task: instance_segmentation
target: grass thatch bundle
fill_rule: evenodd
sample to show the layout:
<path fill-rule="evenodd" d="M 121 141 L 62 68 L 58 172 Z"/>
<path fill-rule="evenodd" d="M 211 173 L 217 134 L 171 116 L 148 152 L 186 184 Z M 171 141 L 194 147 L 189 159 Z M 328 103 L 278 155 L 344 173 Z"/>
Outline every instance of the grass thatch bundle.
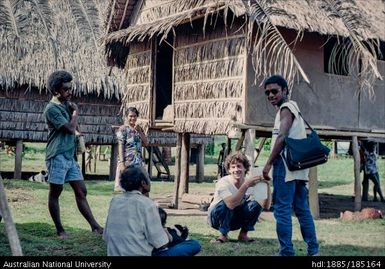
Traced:
<path fill-rule="evenodd" d="M 241 58 L 219 59 L 218 60 L 207 62 L 199 62 L 188 64 L 181 66 L 177 67 L 175 70 L 174 76 L 176 83 L 187 81 L 198 81 L 225 78 L 242 77 L 243 75 L 245 57 Z"/>
<path fill-rule="evenodd" d="M 227 98 L 231 99 L 236 98 L 241 98 L 244 90 L 244 85 L 243 81 L 239 80 L 219 80 L 221 81 L 198 82 L 192 81 L 189 83 L 179 83 L 175 84 L 174 89 L 174 98 L 176 101 L 185 100 L 210 99 L 220 99 Z"/>
<path fill-rule="evenodd" d="M 195 120 L 191 119 L 187 119 L 183 120 L 176 120 L 174 130 L 177 132 L 183 132 L 201 134 L 227 134 L 231 127 L 231 121 L 227 119 L 214 119 L 216 120 L 204 119 Z"/>
<path fill-rule="evenodd" d="M 189 119 L 193 119 L 199 121 L 205 118 L 210 119 L 223 118 L 241 121 L 242 117 L 241 112 L 242 108 L 241 103 L 241 99 L 235 100 L 222 101 L 208 100 L 201 100 L 197 99 L 199 100 L 190 101 L 183 103 L 179 103 L 175 104 L 175 120 Z"/>
<path fill-rule="evenodd" d="M 241 37 L 229 37 L 225 39 L 216 40 L 214 39 L 209 39 L 210 35 L 206 37 L 211 41 L 204 44 L 196 44 L 192 43 L 186 46 L 180 47 L 175 47 L 177 48 L 175 60 L 175 65 L 178 66 L 192 63 L 197 62 L 197 63 L 207 61 L 232 57 L 245 54 L 245 39 Z M 185 38 L 185 36 L 181 37 L 176 37 L 178 41 Z"/>

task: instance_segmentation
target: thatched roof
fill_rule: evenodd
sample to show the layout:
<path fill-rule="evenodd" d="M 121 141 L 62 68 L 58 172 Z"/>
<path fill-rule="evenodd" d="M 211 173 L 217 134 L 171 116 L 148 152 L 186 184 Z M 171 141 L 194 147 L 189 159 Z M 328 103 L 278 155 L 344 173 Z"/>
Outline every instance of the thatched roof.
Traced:
<path fill-rule="evenodd" d="M 171 31 L 174 35 L 177 26 L 191 22 L 196 19 L 200 18 L 204 21 L 203 28 L 203 36 L 207 25 L 215 25 L 220 12 L 226 24 L 229 12 L 238 17 L 242 17 L 248 25 L 247 36 L 249 53 L 253 55 L 255 73 L 264 77 L 275 73 L 279 73 L 286 77 L 289 83 L 289 87 L 292 86 L 297 76 L 301 76 L 305 82 L 310 83 L 309 79 L 290 48 L 277 28 L 282 27 L 298 31 L 298 35 L 291 45 L 295 44 L 304 32 L 316 32 L 322 35 L 343 37 L 346 41 L 346 54 L 344 58 L 346 65 L 352 67 L 355 78 L 359 80 L 360 90 L 368 92 L 370 96 L 374 96 L 373 85 L 376 79 L 383 79 L 377 67 L 375 54 L 378 54 L 379 41 L 385 42 L 385 32 L 382 27 L 385 23 L 385 6 L 383 0 L 348 0 L 344 1 L 332 0 L 289 0 L 285 1 L 273 0 L 186 0 L 182 1 L 172 0 L 165 1 L 153 0 L 139 1 L 127 0 L 132 8 L 129 12 L 122 12 L 122 8 L 127 2 L 120 0 L 117 6 L 116 1 L 111 1 L 109 19 L 107 23 L 108 31 L 113 31 L 112 26 L 120 21 L 120 26 L 129 25 L 126 29 L 117 30 L 107 35 L 105 39 L 109 64 L 123 67 L 127 52 L 127 47 L 134 41 L 142 42 L 155 36 L 161 36 L 161 42 Z M 285 48 L 285 57 L 275 58 L 272 64 L 267 61 L 261 61 L 261 56 L 265 55 L 268 44 L 273 45 L 273 54 L 278 55 L 281 51 L 280 46 Z M 282 70 L 282 64 L 286 67 L 294 71 Z M 255 36 L 261 37 L 258 42 L 253 42 Z M 332 56 L 330 64 L 335 64 Z M 267 65 L 271 70 L 266 72 Z"/>
<path fill-rule="evenodd" d="M 115 0 L 110 2 L 110 13 L 108 18 L 109 32 L 113 32 L 108 35 L 106 41 L 108 43 L 119 41 L 124 43 L 129 42 L 136 38 L 140 39 L 157 34 L 167 33 L 179 24 L 183 24 L 196 17 L 204 15 L 206 16 L 216 10 L 224 9 L 225 10 L 229 9 L 237 16 L 241 16 L 246 14 L 246 9 L 244 3 L 250 1 L 232 0 L 188 0 L 182 1 L 176 0 L 164 1 L 150 0 L 144 1 L 144 4 L 140 12 L 135 19 L 131 18 L 135 5 L 142 5 L 143 1 L 133 0 Z M 350 35 L 342 16 L 334 11 L 329 2 L 331 0 L 288 0 L 282 1 L 272 0 L 268 1 L 264 0 L 258 2 L 264 2 L 272 11 L 271 19 L 274 25 L 301 31 L 317 32 L 324 35 L 336 35 L 346 37 Z M 360 23 L 360 27 L 353 30 L 363 39 L 379 39 L 385 42 L 385 32 L 382 26 L 385 25 L 385 6 L 383 0 L 350 0 L 352 1 L 341 1 L 341 11 L 355 17 Z M 130 27 L 117 31 L 115 25 L 119 24 L 126 25 L 131 21 Z M 122 10 L 127 4 L 131 7 L 130 12 L 123 12 Z"/>
<path fill-rule="evenodd" d="M 299 62 L 294 52 L 296 41 L 300 41 L 304 32 L 313 32 L 329 37 L 340 37 L 346 44 L 344 58 L 351 70 L 352 79 L 356 79 L 360 90 L 367 91 L 373 97 L 373 86 L 376 80 L 382 78 L 377 66 L 376 49 L 380 41 L 385 42 L 385 32 L 381 27 L 385 22 L 385 6 L 383 0 L 348 0 L 344 1 L 334 0 L 188 0 L 181 1 L 174 0 L 111 0 L 106 24 L 108 33 L 105 38 L 107 53 L 110 64 L 125 67 L 127 75 L 131 75 L 132 79 L 128 79 L 123 106 L 141 103 L 143 111 L 148 111 L 152 77 L 136 76 L 144 70 L 151 70 L 151 64 L 139 60 L 145 56 L 150 59 L 151 49 L 139 52 L 135 48 L 140 44 L 151 44 L 150 39 L 160 38 L 160 44 L 168 36 L 174 35 L 173 89 L 174 121 L 174 130 L 178 132 L 189 132 L 209 134 L 225 134 L 231 125 L 231 120 L 242 122 L 242 118 L 232 114 L 241 114 L 243 98 L 242 91 L 238 88 L 239 97 L 226 94 L 221 101 L 192 90 L 190 82 L 195 85 L 200 82 L 205 85 L 199 88 L 211 93 L 216 92 L 212 90 L 211 80 L 216 79 L 222 83 L 226 77 L 233 85 L 242 79 L 245 49 L 250 56 L 256 77 L 266 77 L 272 74 L 282 74 L 288 81 L 290 89 L 300 75 L 305 83 L 311 84 L 309 78 Z M 298 32 L 297 38 L 289 44 L 282 35 L 282 28 L 292 29 Z M 237 48 L 236 42 L 241 43 L 242 52 L 221 56 L 215 55 L 219 51 L 231 51 Z M 220 23 L 222 28 L 217 36 L 208 37 Z M 197 93 L 192 99 L 178 94 L 178 90 L 182 93 Z M 146 90 L 146 98 L 142 98 L 138 93 Z M 215 87 L 230 90 L 235 87 L 225 87 L 216 85 Z M 238 72 L 237 67 L 243 68 L 237 74 L 229 75 L 229 72 Z M 183 37 L 188 41 L 184 45 L 179 44 Z M 179 63 L 185 53 L 187 57 L 185 62 Z M 337 61 L 331 55 L 329 65 Z M 230 38 L 231 30 L 236 37 Z M 223 44 L 226 49 L 217 48 Z M 120 57 L 125 54 L 125 58 Z"/>
<path fill-rule="evenodd" d="M 121 71 L 117 69 L 112 69 L 106 66 L 101 38 L 105 33 L 104 22 L 106 15 L 108 2 L 104 0 L 60 0 L 18 1 L 5 0 L 0 2 L 0 89 L 11 90 L 17 85 L 29 84 L 42 90 L 46 84 L 47 76 L 53 71 L 59 69 L 66 69 L 74 75 L 75 89 L 75 95 L 94 93 L 107 98 L 120 97 L 120 91 Z"/>

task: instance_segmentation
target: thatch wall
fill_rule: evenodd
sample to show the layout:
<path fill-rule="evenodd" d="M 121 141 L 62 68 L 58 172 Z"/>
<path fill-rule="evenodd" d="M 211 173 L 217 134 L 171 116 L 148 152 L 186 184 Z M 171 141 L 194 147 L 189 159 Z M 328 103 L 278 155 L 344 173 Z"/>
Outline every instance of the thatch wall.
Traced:
<path fill-rule="evenodd" d="M 0 138 L 6 140 L 12 140 L 21 139 L 25 141 L 36 142 L 46 142 L 48 134 L 47 126 L 44 119 L 43 114 L 44 109 L 52 96 L 49 94 L 40 94 L 37 88 L 33 88 L 26 92 L 26 87 L 20 87 L 9 91 L 0 90 Z M 95 144 L 113 144 L 115 140 L 114 134 L 111 125 L 119 125 L 123 122 L 120 113 L 120 102 L 115 98 L 108 100 L 101 99 L 94 95 L 90 95 L 73 98 L 73 101 L 79 105 L 79 114 L 78 123 L 86 141 Z"/>
<path fill-rule="evenodd" d="M 151 99 L 150 101 L 151 89 L 151 55 L 152 55 L 150 42 L 145 42 L 141 43 L 135 43 L 131 44 L 125 67 L 125 75 L 126 83 L 123 89 L 122 108 L 122 114 L 125 115 L 128 107 L 136 107 L 140 113 L 138 121 L 146 131 L 149 126 L 150 116 L 150 107 Z"/>
<path fill-rule="evenodd" d="M 192 29 L 190 25 L 178 27 L 175 41 L 174 72 L 174 89 L 175 131 L 180 132 L 189 132 L 205 134 L 226 134 L 229 130 L 231 121 L 242 121 L 243 99 L 245 84 L 243 72 L 245 67 L 246 53 L 245 35 L 240 22 L 235 22 L 228 31 L 227 36 L 222 35 L 226 30 L 222 19 L 218 19 L 217 25 L 207 27 L 206 34 L 202 36 L 202 21 L 194 21 Z"/>

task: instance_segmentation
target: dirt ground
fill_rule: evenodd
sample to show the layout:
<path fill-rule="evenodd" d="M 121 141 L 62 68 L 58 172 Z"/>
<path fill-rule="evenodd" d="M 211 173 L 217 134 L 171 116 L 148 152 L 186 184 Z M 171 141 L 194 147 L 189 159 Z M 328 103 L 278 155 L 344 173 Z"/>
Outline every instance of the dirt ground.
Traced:
<path fill-rule="evenodd" d="M 337 195 L 327 194 L 319 194 L 320 216 L 321 219 L 330 218 L 340 218 L 340 212 L 349 211 L 354 211 L 354 197 L 350 196 Z M 383 215 L 385 215 L 385 202 L 373 202 L 372 200 L 363 202 L 361 208 L 373 208 L 378 209 L 382 211 Z"/>
<path fill-rule="evenodd" d="M 323 193 L 319 194 L 320 216 L 321 219 L 339 218 L 341 212 L 348 211 L 354 211 L 354 197 L 350 196 L 327 194 Z M 167 208 L 167 204 L 171 203 L 171 197 L 164 199 L 153 199 L 156 201 L 163 207 L 165 208 L 167 212 L 171 215 L 184 215 L 188 216 L 197 215 L 206 215 L 206 212 L 199 210 L 199 206 L 194 204 L 185 203 L 181 201 L 179 203 L 179 210 L 171 209 Z M 371 201 L 362 202 L 361 208 L 373 208 L 378 209 L 382 211 L 383 215 L 385 215 L 385 202 L 375 202 Z"/>

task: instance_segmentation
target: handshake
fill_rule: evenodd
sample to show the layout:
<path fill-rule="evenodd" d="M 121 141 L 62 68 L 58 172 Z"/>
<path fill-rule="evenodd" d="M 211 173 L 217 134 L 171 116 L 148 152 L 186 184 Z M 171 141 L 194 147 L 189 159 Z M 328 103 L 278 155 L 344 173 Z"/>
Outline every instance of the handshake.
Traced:
<path fill-rule="evenodd" d="M 188 228 L 186 226 L 178 225 L 180 224 L 176 224 L 172 227 L 166 227 L 166 228 L 168 232 L 172 237 L 172 241 L 169 244 L 170 247 L 180 243 L 186 240 L 188 240 L 188 236 L 189 232 Z"/>

